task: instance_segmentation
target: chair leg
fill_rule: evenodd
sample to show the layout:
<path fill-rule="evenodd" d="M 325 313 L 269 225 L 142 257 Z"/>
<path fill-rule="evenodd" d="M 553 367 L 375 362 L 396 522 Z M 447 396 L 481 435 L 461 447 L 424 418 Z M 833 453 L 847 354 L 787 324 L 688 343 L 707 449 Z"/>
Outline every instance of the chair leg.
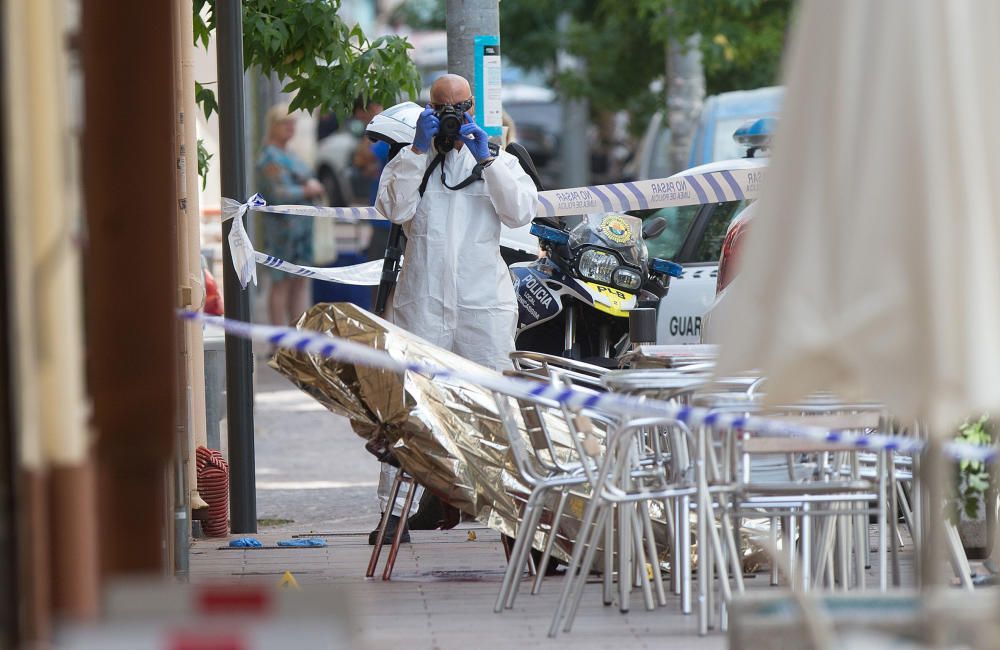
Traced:
<path fill-rule="evenodd" d="M 630 507 L 632 526 L 632 535 L 634 547 L 635 567 L 635 572 L 638 576 L 639 586 L 642 590 L 644 603 L 647 611 L 653 611 L 656 607 L 653 594 L 650 574 L 652 573 L 652 564 L 655 553 L 651 558 L 647 558 L 646 552 L 644 528 L 639 519 L 637 509 L 640 504 L 636 504 L 634 508 Z"/>
<path fill-rule="evenodd" d="M 899 550 L 902 545 L 902 540 L 899 525 L 899 506 L 897 494 L 897 484 L 893 454 L 890 452 L 887 457 L 888 472 L 889 476 L 887 488 L 888 498 L 888 523 L 890 527 L 889 539 L 891 543 L 892 582 L 894 587 L 898 588 L 901 584 L 901 578 Z"/>
<path fill-rule="evenodd" d="M 535 595 L 540 592 L 542 581 L 547 571 L 548 566 L 557 536 L 562 515 L 569 495 L 569 491 L 565 489 L 561 491 L 557 507 L 552 519 L 549 532 L 538 569 L 531 590 L 531 594 Z"/>
<path fill-rule="evenodd" d="M 834 585 L 834 574 L 830 567 L 832 563 L 832 556 L 835 540 L 835 518 L 831 516 L 825 516 L 821 523 L 816 547 L 815 574 L 814 587 L 822 588 L 826 579 L 831 589 Z"/>
<path fill-rule="evenodd" d="M 706 605 L 707 613 L 707 625 L 709 630 L 716 630 L 716 621 L 715 610 L 717 597 L 715 586 L 715 555 L 711 548 L 709 538 L 706 538 L 703 571 L 706 577 L 708 588 Z M 709 520 L 708 524 L 709 534 L 714 525 L 714 520 Z M 701 552 L 698 558 L 702 557 Z"/>
<path fill-rule="evenodd" d="M 505 535 L 501 535 L 500 543 L 503 550 L 505 558 L 505 562 L 509 563 L 511 555 L 511 545 L 509 541 L 509 537 Z"/>
<path fill-rule="evenodd" d="M 802 557 L 800 575 L 802 590 L 808 592 L 811 586 L 812 541 L 812 522 L 808 513 L 809 509 L 809 505 L 807 502 L 802 504 L 803 513 L 801 518 L 800 531 L 801 547 Z"/>
<path fill-rule="evenodd" d="M 578 578 L 567 614 L 565 624 L 563 628 L 564 632 L 570 632 L 581 601 L 586 582 L 586 578 L 592 567 L 596 550 L 596 543 L 588 546 L 581 568 L 581 572 Z M 598 520 L 598 532 L 605 526 L 610 524 L 609 509 L 604 509 Z M 598 537 L 596 533 L 594 537 L 595 542 Z"/>
<path fill-rule="evenodd" d="M 787 557 L 789 575 L 786 576 L 786 580 L 790 588 L 794 584 L 795 562 L 795 542 L 794 519 L 790 516 L 782 516 L 782 525 L 784 536 L 785 553 Z"/>
<path fill-rule="evenodd" d="M 495 613 L 500 613 L 507 605 L 511 591 L 515 589 L 520 574 L 524 566 L 522 550 L 525 544 L 525 540 L 532 535 L 529 531 L 530 522 L 534 518 L 535 506 L 540 494 L 539 490 L 534 490 L 529 497 L 522 512 L 521 522 L 516 533 L 514 543 L 509 556 L 508 563 L 494 609 Z"/>
<path fill-rule="evenodd" d="M 971 575 L 972 571 L 967 558 L 963 549 L 957 528 L 949 521 L 944 522 L 945 530 L 945 539 L 951 565 L 963 588 L 967 591 L 974 591 L 974 586 Z"/>
<path fill-rule="evenodd" d="M 615 544 L 614 525 L 609 523 L 603 530 L 603 562 L 604 568 L 602 576 L 602 601 L 605 607 L 610 607 L 614 601 L 613 586 L 613 581 L 616 546 Z M 605 507 L 611 508 L 615 508 L 615 504 L 609 504 Z M 612 515 L 610 521 L 613 522 L 616 518 Z"/>
<path fill-rule="evenodd" d="M 692 579 L 693 569 L 691 558 L 690 497 L 686 495 L 681 497 L 679 509 L 680 515 L 680 558 L 676 561 L 681 568 L 681 608 L 683 614 L 688 615 L 692 613 L 692 601 L 693 583 Z"/>
<path fill-rule="evenodd" d="M 697 538 L 699 546 L 698 569 L 698 625 L 699 635 L 703 636 L 707 635 L 709 626 L 709 614 L 710 604 L 709 600 L 711 589 L 709 563 L 710 553 L 706 553 L 704 549 L 708 542 L 708 528 L 710 524 L 711 513 L 706 512 L 699 501 L 697 511 Z"/>
<path fill-rule="evenodd" d="M 404 471 L 399 469 L 396 473 L 393 483 L 391 487 L 387 506 L 381 517 L 375 543 L 366 572 L 366 577 L 370 578 L 374 576 L 384 541 L 389 518 L 395 505 L 403 478 Z"/>
<path fill-rule="evenodd" d="M 557 636 L 565 608 L 567 604 L 585 553 L 585 545 L 589 536 L 593 538 L 592 546 L 596 546 L 601 530 L 591 531 L 591 527 L 598 518 L 598 510 L 602 510 L 598 494 L 594 494 L 586 507 L 578 538 L 574 545 L 559 601 L 558 601 L 548 633 L 549 637 L 553 638 Z M 599 478 L 603 481 L 603 477 L 606 470 L 602 467 L 602 474 Z M 587 576 L 583 573 L 584 582 Z"/>
<path fill-rule="evenodd" d="M 642 502 L 640 505 L 644 535 L 647 547 L 648 556 L 652 567 L 653 579 L 655 585 L 658 604 L 664 607 L 667 603 L 665 590 L 663 584 L 663 580 L 654 534 L 652 523 L 648 508 L 648 503 Z"/>
<path fill-rule="evenodd" d="M 847 528 L 849 524 L 849 517 L 842 515 L 838 515 L 838 566 L 841 589 L 845 591 L 849 588 L 849 570 L 850 566 L 849 557 L 849 540 Z"/>
<path fill-rule="evenodd" d="M 523 523 L 524 530 L 519 532 L 515 545 L 515 550 L 512 563 L 508 566 L 508 570 L 513 569 L 512 576 L 512 581 L 508 587 L 505 605 L 507 609 L 512 608 L 521 583 L 524 569 L 526 565 L 530 574 L 535 569 L 531 553 L 534 537 L 544 510 L 544 503 L 542 497 L 545 493 L 540 491 L 535 501 L 530 508 L 530 512 L 526 509 L 526 517 Z M 537 570 L 534 574 L 537 578 Z"/>
<path fill-rule="evenodd" d="M 776 517 L 770 517 L 770 538 L 771 546 L 774 550 L 778 548 L 779 526 L 779 519 Z M 770 586 L 779 586 L 779 576 L 778 563 L 774 561 L 771 562 L 770 581 Z"/>
<path fill-rule="evenodd" d="M 632 563 L 632 558 L 631 523 L 629 514 L 630 506 L 620 503 L 618 507 L 619 544 L 618 548 L 619 568 L 618 574 L 619 592 L 619 609 L 621 613 L 627 613 L 630 608 L 630 597 L 634 575 L 634 569 Z"/>
<path fill-rule="evenodd" d="M 868 521 L 868 507 L 863 505 L 858 508 L 859 514 L 854 517 L 854 529 L 856 550 L 855 569 L 857 574 L 856 589 L 863 591 L 867 588 L 866 571 L 867 566 L 864 560 L 866 554 L 870 557 L 870 539 Z M 878 549 L 877 553 L 880 565 L 879 570 L 879 591 L 885 591 L 887 584 L 888 568 L 884 551 L 884 537 L 886 530 L 884 513 L 880 502 L 877 515 L 878 527 Z"/>
<path fill-rule="evenodd" d="M 725 542 L 731 564 L 732 575 L 737 591 L 741 593 L 745 590 L 745 586 L 743 578 L 743 567 L 741 557 L 738 551 L 737 541 L 738 531 L 734 531 L 733 527 L 732 518 L 724 512 L 721 520 L 722 524 L 722 533 L 725 537 Z"/>
<path fill-rule="evenodd" d="M 402 540 L 402 536 L 406 530 L 406 522 L 409 515 L 416 490 L 416 484 L 414 480 L 408 477 L 408 482 L 409 486 L 403 507 L 399 525 L 397 527 L 395 534 L 384 569 L 382 579 L 386 581 L 390 580 Z"/>
<path fill-rule="evenodd" d="M 680 595 L 682 591 L 681 565 L 680 561 L 681 555 L 681 529 L 679 513 L 680 511 L 679 499 L 665 499 L 664 502 L 665 511 L 672 520 L 670 543 L 668 548 L 670 568 L 670 590 L 676 595 Z"/>

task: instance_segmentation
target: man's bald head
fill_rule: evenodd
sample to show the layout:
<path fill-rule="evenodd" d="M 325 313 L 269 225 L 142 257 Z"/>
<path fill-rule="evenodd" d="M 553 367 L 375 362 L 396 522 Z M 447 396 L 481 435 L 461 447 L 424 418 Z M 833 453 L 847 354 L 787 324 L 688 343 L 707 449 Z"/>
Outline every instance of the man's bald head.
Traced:
<path fill-rule="evenodd" d="M 471 98 L 472 94 L 471 88 L 469 82 L 464 78 L 455 74 L 446 74 L 437 79 L 432 85 L 430 93 L 430 99 L 431 103 L 436 105 L 451 104 L 457 104 L 465 101 Z"/>

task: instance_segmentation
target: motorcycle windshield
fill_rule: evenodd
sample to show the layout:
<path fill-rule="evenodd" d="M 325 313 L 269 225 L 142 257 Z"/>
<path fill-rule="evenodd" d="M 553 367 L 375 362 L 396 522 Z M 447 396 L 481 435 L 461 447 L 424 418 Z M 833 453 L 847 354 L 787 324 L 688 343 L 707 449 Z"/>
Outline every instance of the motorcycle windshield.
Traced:
<path fill-rule="evenodd" d="M 639 268 L 644 267 L 647 261 L 647 252 L 642 237 L 642 222 L 639 218 L 623 214 L 613 213 L 611 214 L 590 214 L 583 217 L 579 224 L 572 228 L 569 233 L 569 247 L 574 251 L 584 246 L 597 246 L 613 250 L 621 256 L 625 264 Z"/>

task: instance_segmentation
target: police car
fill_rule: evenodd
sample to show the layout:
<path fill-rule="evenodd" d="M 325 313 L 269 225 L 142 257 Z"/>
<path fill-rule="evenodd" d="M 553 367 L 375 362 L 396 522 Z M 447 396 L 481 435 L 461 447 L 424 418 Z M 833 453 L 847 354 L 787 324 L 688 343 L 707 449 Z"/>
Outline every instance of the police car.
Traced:
<path fill-rule="evenodd" d="M 644 218 L 663 217 L 669 224 L 660 237 L 646 241 L 650 257 L 669 259 L 684 266 L 684 276 L 671 280 L 670 291 L 660 303 L 657 322 L 657 344 L 676 344 L 699 343 L 703 340 L 704 318 L 716 299 L 722 253 L 730 227 L 751 201 L 746 199 L 633 212 L 629 213 Z M 737 129 L 732 138 L 747 150 L 747 157 L 710 163 L 691 168 L 677 175 L 682 177 L 703 174 L 723 175 L 725 171 L 744 170 L 765 170 L 767 163 L 765 154 L 774 123 L 770 117 L 749 122 Z"/>

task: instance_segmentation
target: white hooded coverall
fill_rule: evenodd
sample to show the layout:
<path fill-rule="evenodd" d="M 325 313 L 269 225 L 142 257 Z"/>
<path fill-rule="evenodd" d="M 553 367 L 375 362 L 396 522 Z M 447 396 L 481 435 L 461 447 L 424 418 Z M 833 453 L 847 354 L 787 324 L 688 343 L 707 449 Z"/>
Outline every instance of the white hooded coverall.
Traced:
<path fill-rule="evenodd" d="M 387 320 L 434 344 L 496 371 L 509 368 L 517 317 L 517 303 L 509 272 L 501 257 L 499 243 L 501 223 L 513 228 L 526 225 L 537 214 L 537 189 L 514 156 L 502 151 L 483 172 L 483 179 L 460 190 L 450 190 L 441 183 L 442 166 L 447 184 L 454 187 L 469 176 L 477 162 L 467 147 L 450 151 L 430 176 L 422 199 L 418 190 L 427 167 L 437 155 L 433 150 L 419 155 L 408 146 L 387 164 L 381 176 L 375 207 L 393 223 L 402 224 L 407 240 L 404 260 Z M 395 469 L 384 463 L 378 492 L 384 510 Z M 401 498 L 393 509 L 399 514 Z"/>

